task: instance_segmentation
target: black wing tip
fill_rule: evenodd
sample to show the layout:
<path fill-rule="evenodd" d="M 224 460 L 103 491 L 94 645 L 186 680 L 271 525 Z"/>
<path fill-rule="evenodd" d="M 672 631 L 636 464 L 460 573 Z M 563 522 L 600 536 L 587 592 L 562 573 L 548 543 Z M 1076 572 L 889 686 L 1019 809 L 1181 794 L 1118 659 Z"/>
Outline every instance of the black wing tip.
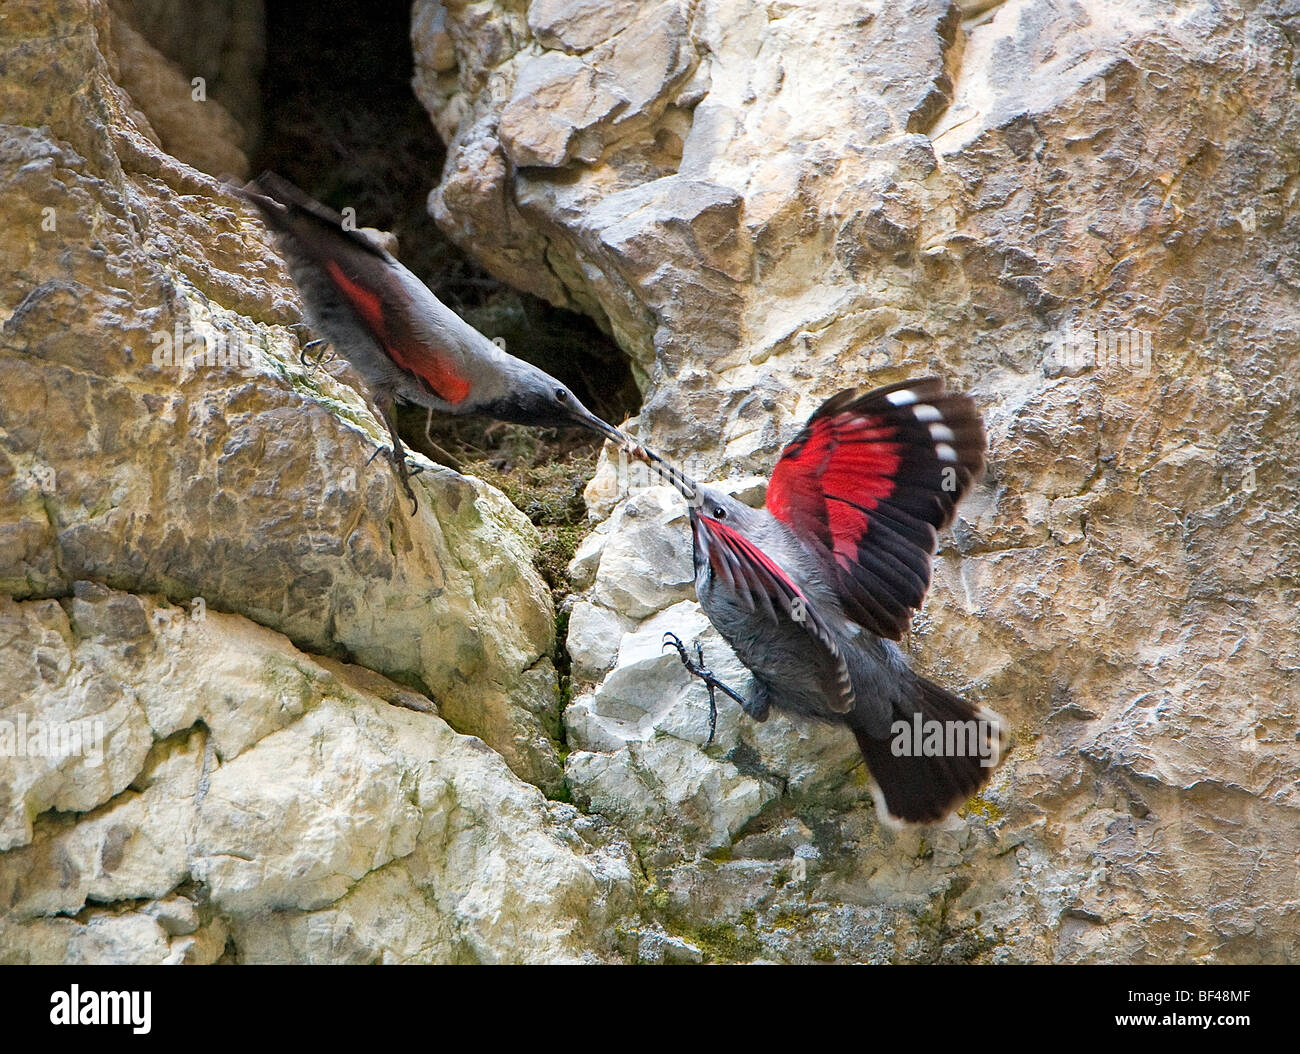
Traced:
<path fill-rule="evenodd" d="M 324 208 L 293 183 L 272 170 L 268 169 L 249 180 L 244 189 L 269 198 L 284 206 Z"/>
<path fill-rule="evenodd" d="M 314 210 L 305 205 L 303 201 L 310 201 L 304 194 L 291 184 L 274 173 L 268 171 L 242 184 L 229 178 L 223 181 L 225 186 L 232 194 L 256 207 L 270 227 L 277 231 L 285 231 L 294 211 L 313 212 L 319 219 L 324 207 L 313 202 Z"/>
<path fill-rule="evenodd" d="M 958 461 L 976 478 L 984 471 L 987 437 L 982 415 L 973 398 L 967 393 L 946 390 L 944 379 L 937 375 L 927 375 L 869 389 L 858 387 L 847 388 L 827 399 L 808 420 L 805 431 L 818 419 L 843 413 L 880 414 L 893 421 L 911 422 L 915 415 L 914 406 L 929 405 L 940 414 L 939 421 L 953 432 L 956 441 L 950 443 L 961 456 Z M 893 400 L 889 398 L 904 392 L 910 393 L 914 397 L 909 400 Z"/>
<path fill-rule="evenodd" d="M 328 229 L 331 234 L 340 235 L 377 256 L 386 258 L 390 255 L 385 248 L 363 231 L 346 225 L 342 215 L 313 198 L 290 181 L 271 170 L 266 170 L 241 187 L 231 186 L 233 192 L 258 207 L 271 226 L 280 231 L 287 231 L 294 217 L 302 217 L 313 223 Z"/>

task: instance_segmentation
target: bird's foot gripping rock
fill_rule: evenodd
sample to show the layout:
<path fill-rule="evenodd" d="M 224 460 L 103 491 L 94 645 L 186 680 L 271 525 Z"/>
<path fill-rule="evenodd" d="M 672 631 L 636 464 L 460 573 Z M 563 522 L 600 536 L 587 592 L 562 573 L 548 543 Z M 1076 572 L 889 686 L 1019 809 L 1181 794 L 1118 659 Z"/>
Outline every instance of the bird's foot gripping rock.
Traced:
<path fill-rule="evenodd" d="M 390 404 L 380 408 L 385 422 L 390 432 L 391 444 L 390 460 L 407 497 L 412 503 L 411 515 L 414 516 L 418 510 L 418 503 L 409 482 L 410 477 L 424 471 L 423 466 L 416 464 L 408 466 L 406 452 L 399 438 L 392 408 Z M 372 457 L 371 461 L 384 448 L 380 447 Z"/>
<path fill-rule="evenodd" d="M 317 337 L 301 347 L 299 358 L 300 364 L 309 369 L 319 368 L 336 357 L 335 352 L 327 339 Z M 317 348 L 321 349 L 313 356 L 309 356 L 310 351 Z"/>
<path fill-rule="evenodd" d="M 405 450 L 394 438 L 394 447 L 378 446 L 366 463 L 367 467 L 381 454 L 386 453 L 386 458 L 391 464 L 407 497 L 412 503 L 411 515 L 414 516 L 418 510 L 418 502 L 409 483 L 410 477 L 420 474 L 425 470 L 424 466 L 408 461 Z"/>
<path fill-rule="evenodd" d="M 720 680 L 705 666 L 702 647 L 698 640 L 694 642 L 697 660 L 691 659 L 684 644 L 677 635 L 671 632 L 665 632 L 663 639 L 663 647 L 673 646 L 677 651 L 683 665 L 692 675 L 701 679 L 708 689 L 710 704 L 709 735 L 704 745 L 705 749 L 712 744 L 716 732 L 717 710 L 715 690 L 720 689 L 743 707 L 745 706 L 744 698 Z"/>
<path fill-rule="evenodd" d="M 385 459 L 389 461 L 397 475 L 407 497 L 412 503 L 412 517 L 418 510 L 418 502 L 409 483 L 409 479 L 425 471 L 425 467 L 407 459 L 405 451 L 399 444 L 396 448 L 379 445 L 367 461 L 367 466 L 373 462 L 380 454 L 385 454 Z"/>
<path fill-rule="evenodd" d="M 391 460 L 406 495 L 412 504 L 411 516 L 414 516 L 418 510 L 418 502 L 409 481 L 410 477 L 417 475 L 424 471 L 424 467 L 414 463 L 408 463 L 404 450 L 396 449 L 391 452 Z"/>

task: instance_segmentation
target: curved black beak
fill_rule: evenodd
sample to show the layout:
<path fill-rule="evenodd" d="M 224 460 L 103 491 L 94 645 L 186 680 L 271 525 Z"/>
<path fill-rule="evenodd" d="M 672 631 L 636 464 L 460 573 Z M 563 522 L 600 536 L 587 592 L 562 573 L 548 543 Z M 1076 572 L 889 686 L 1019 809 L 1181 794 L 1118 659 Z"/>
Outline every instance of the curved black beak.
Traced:
<path fill-rule="evenodd" d="M 652 467 L 652 470 L 681 493 L 692 513 L 698 507 L 702 500 L 697 483 L 658 454 L 643 445 L 638 445 L 638 457 Z"/>
<path fill-rule="evenodd" d="M 598 433 L 615 443 L 619 447 L 630 450 L 637 446 L 636 442 L 625 433 L 596 416 L 575 400 L 569 408 L 569 415 L 573 423 Z"/>
<path fill-rule="evenodd" d="M 692 509 L 700 503 L 698 485 L 665 459 L 619 429 L 609 424 L 589 411 L 576 401 L 569 409 L 571 420 L 576 424 L 605 436 L 630 456 L 646 463 L 657 474 L 681 493 Z"/>

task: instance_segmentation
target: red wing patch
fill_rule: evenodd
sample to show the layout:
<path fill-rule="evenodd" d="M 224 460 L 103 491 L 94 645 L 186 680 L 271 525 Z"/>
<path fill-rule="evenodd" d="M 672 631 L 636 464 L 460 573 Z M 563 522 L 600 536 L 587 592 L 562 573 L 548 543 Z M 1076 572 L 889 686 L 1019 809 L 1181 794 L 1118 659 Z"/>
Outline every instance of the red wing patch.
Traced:
<path fill-rule="evenodd" d="M 446 356 L 434 353 L 425 345 L 409 344 L 389 346 L 390 352 L 399 365 L 423 378 L 439 397 L 451 404 L 460 404 L 468 395 L 471 388 L 470 382 L 455 372 L 448 364 Z"/>
<path fill-rule="evenodd" d="M 368 288 L 349 277 L 335 261 L 327 260 L 325 266 L 332 280 L 397 364 L 420 378 L 443 400 L 456 405 L 468 396 L 471 386 L 469 382 L 454 371 L 444 353 L 401 334 L 392 332 L 394 321 L 386 311 L 382 294 Z"/>
<path fill-rule="evenodd" d="M 898 639 L 923 600 L 930 581 L 930 561 L 937 544 L 937 530 L 950 522 L 956 504 L 983 466 L 985 439 L 980 416 L 968 396 L 945 393 L 940 379 L 928 378 L 863 392 L 851 388 L 826 401 L 784 451 L 773 472 L 767 494 L 767 509 L 826 555 L 847 614 L 876 635 Z"/>
<path fill-rule="evenodd" d="M 385 326 L 385 321 L 381 296 L 350 278 L 334 260 L 326 260 L 325 266 L 332 279 L 348 301 L 377 336 L 382 336 Z"/>
<path fill-rule="evenodd" d="M 698 512 L 695 516 L 695 544 L 702 549 L 714 574 L 749 611 L 760 611 L 774 623 L 791 622 L 803 626 L 814 640 L 826 650 L 834 664 L 834 678 L 828 685 L 827 697 L 832 709 L 838 712 L 848 712 L 853 708 L 855 700 L 850 676 L 835 639 L 811 602 L 785 571 L 759 547 L 737 531 L 715 519 Z"/>
<path fill-rule="evenodd" d="M 699 513 L 699 518 L 718 541 L 731 550 L 757 565 L 793 595 L 803 599 L 803 594 L 780 566 L 768 556 L 764 551 L 741 534 L 718 520 Z"/>

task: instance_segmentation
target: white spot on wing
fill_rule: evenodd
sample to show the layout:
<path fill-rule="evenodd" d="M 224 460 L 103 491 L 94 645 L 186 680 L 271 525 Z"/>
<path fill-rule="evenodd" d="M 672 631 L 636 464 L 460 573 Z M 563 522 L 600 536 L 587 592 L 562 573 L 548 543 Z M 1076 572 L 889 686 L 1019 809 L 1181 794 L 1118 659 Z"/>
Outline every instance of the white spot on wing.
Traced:
<path fill-rule="evenodd" d="M 947 443 L 938 443 L 935 447 L 936 456 L 941 460 L 956 463 L 958 459 L 957 453 L 953 447 Z"/>
<path fill-rule="evenodd" d="M 937 441 L 949 443 L 955 441 L 955 434 L 948 426 L 941 424 L 931 424 L 929 427 L 931 438 Z"/>
<path fill-rule="evenodd" d="M 893 405 L 899 407 L 911 405 L 917 402 L 917 395 L 912 390 L 902 390 L 887 394 L 885 399 Z"/>
<path fill-rule="evenodd" d="M 913 412 L 917 420 L 921 422 L 929 422 L 942 420 L 942 414 L 938 409 L 931 405 L 926 404 L 916 405 Z"/>

